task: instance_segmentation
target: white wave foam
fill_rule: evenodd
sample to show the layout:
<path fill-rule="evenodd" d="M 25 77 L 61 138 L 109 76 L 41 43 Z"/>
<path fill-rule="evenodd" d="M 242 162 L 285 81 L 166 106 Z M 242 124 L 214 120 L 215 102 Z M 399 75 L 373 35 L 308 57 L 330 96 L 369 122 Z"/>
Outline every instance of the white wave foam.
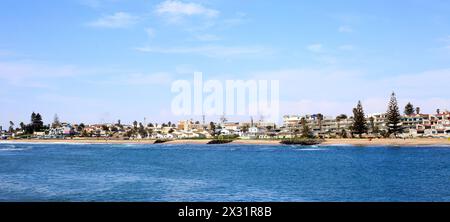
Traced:
<path fill-rule="evenodd" d="M 296 151 L 326 151 L 329 149 L 314 148 L 303 148 L 299 149 L 296 149 Z"/>
<path fill-rule="evenodd" d="M 0 151 L 20 151 L 29 150 L 32 148 L 0 148 Z"/>

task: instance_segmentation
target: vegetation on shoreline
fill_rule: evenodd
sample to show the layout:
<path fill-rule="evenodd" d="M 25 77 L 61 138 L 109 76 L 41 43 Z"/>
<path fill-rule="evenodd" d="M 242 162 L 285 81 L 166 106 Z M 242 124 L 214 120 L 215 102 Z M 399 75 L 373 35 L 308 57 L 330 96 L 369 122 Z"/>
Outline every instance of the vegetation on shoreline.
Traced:
<path fill-rule="evenodd" d="M 312 145 L 316 145 L 320 144 L 325 141 L 323 139 L 305 138 L 293 138 L 291 139 L 285 139 L 280 142 L 281 144 L 290 145 L 306 145 L 304 146 Z"/>
<path fill-rule="evenodd" d="M 229 139 L 215 139 L 210 141 L 206 144 L 225 144 L 233 142 L 233 140 Z"/>
<path fill-rule="evenodd" d="M 310 127 L 308 125 L 305 118 L 301 118 L 301 131 L 297 129 L 294 133 L 295 137 L 287 139 L 283 139 L 279 142 L 282 144 L 289 145 L 316 145 L 321 143 L 325 141 L 322 139 L 316 139 L 313 134 Z M 297 133 L 301 132 L 301 137 L 297 137 Z M 320 113 L 319 119 L 323 118 L 322 117 Z"/>
<path fill-rule="evenodd" d="M 212 140 L 207 143 L 208 144 L 225 144 L 233 142 L 234 140 L 238 138 L 236 135 L 221 135 L 217 136 Z"/>
<path fill-rule="evenodd" d="M 160 144 L 165 143 L 170 141 L 172 140 L 164 139 L 158 139 L 154 141 L 154 144 Z"/>

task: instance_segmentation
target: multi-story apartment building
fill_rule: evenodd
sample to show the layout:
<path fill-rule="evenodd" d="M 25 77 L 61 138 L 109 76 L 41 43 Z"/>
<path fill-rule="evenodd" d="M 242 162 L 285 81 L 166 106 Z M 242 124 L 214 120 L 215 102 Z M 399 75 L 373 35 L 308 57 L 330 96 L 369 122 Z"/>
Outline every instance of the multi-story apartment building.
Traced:
<path fill-rule="evenodd" d="M 436 114 L 422 114 L 422 122 L 417 124 L 416 127 L 417 134 L 420 136 L 429 136 L 446 137 L 450 137 L 450 112 L 446 111 L 445 112 Z"/>
<path fill-rule="evenodd" d="M 347 130 L 351 126 L 353 122 L 353 118 L 337 118 L 330 116 L 324 116 L 323 115 L 321 119 L 317 114 L 307 115 L 302 116 L 298 115 L 287 115 L 283 117 L 283 127 L 288 131 L 292 131 L 296 129 L 302 129 L 302 122 L 303 117 L 305 119 L 306 123 L 311 130 L 315 136 L 323 135 L 321 136 L 329 135 L 333 135 L 340 134 L 343 129 Z"/>
<path fill-rule="evenodd" d="M 424 120 L 428 118 L 429 115 L 421 114 L 414 114 L 412 115 L 406 115 L 402 117 L 402 121 L 403 125 L 405 131 L 408 132 L 411 130 L 417 129 L 417 125 L 423 124 Z"/>
<path fill-rule="evenodd" d="M 189 131 L 194 129 L 201 130 L 208 128 L 206 127 L 208 126 L 204 125 L 197 121 L 195 122 L 192 120 L 183 120 L 178 122 L 177 129 L 180 130 Z"/>

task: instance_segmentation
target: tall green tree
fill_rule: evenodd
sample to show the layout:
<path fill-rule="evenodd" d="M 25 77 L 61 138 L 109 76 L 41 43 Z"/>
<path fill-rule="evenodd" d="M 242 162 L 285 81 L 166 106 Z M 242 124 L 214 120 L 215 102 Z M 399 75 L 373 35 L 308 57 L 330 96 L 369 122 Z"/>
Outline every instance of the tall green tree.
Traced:
<path fill-rule="evenodd" d="M 139 128 L 138 132 L 141 136 L 143 138 L 147 136 L 147 131 L 145 129 L 144 125 L 141 123 L 139 123 Z"/>
<path fill-rule="evenodd" d="M 52 125 L 52 128 L 57 128 L 61 126 L 61 124 L 59 118 L 57 114 L 56 115 L 55 113 L 54 118 Z"/>
<path fill-rule="evenodd" d="M 214 137 L 216 134 L 216 128 L 214 122 L 210 122 L 209 126 L 210 124 L 210 131 L 212 136 Z"/>
<path fill-rule="evenodd" d="M 397 134 L 403 132 L 402 128 L 401 117 L 396 97 L 395 93 L 393 92 L 390 99 L 387 112 L 386 115 L 386 127 L 387 125 L 389 135 L 395 134 L 393 135 L 397 138 Z"/>
<path fill-rule="evenodd" d="M 241 131 L 245 133 L 247 133 L 249 130 L 249 125 L 244 125 L 243 127 L 242 125 Z"/>
<path fill-rule="evenodd" d="M 33 123 L 34 122 L 36 117 L 36 113 L 34 111 L 31 115 L 31 122 Z"/>
<path fill-rule="evenodd" d="M 80 132 L 84 131 L 85 125 L 84 123 L 80 123 L 77 127 L 77 131 Z"/>
<path fill-rule="evenodd" d="M 354 120 L 352 129 L 354 134 L 358 134 L 360 138 L 363 135 L 361 134 L 367 133 L 367 123 L 365 117 L 365 116 L 361 102 L 362 101 L 358 101 L 357 107 L 353 109 Z"/>
<path fill-rule="evenodd" d="M 30 129 L 31 133 L 37 132 L 43 129 L 44 127 L 43 121 L 41 116 L 38 112 L 37 114 L 33 112 L 31 116 L 31 125 Z"/>
<path fill-rule="evenodd" d="M 415 111 L 414 112 L 414 107 L 409 101 L 408 103 L 405 107 L 404 112 L 405 115 L 413 115 Z"/>

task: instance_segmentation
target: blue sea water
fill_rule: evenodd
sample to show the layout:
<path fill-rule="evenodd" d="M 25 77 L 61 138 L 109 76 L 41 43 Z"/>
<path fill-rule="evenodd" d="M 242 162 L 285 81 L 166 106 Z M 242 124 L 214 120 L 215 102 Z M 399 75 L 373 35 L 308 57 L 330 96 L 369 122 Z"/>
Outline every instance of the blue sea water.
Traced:
<path fill-rule="evenodd" d="M 296 146 L 238 145 L 118 145 L 0 143 L 0 201 L 450 201 L 450 147 L 352 147 L 324 146 L 303 148 Z"/>

